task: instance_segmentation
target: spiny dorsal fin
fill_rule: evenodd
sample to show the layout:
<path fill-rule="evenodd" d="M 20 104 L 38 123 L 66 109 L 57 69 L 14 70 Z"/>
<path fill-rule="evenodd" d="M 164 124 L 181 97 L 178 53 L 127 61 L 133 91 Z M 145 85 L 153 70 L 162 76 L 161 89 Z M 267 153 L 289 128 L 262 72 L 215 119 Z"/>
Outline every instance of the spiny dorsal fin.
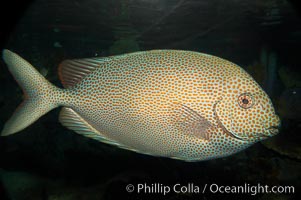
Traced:
<path fill-rule="evenodd" d="M 63 61 L 59 66 L 58 71 L 59 69 L 59 76 L 62 83 L 65 88 L 70 88 L 72 87 L 81 81 L 85 76 L 89 74 L 97 68 L 100 67 L 100 64 L 105 62 L 110 58 L 106 58 L 96 57 L 94 58 L 77 59 L 67 60 Z"/>
<path fill-rule="evenodd" d="M 120 144 L 112 140 L 108 139 L 105 135 L 101 133 L 93 127 L 85 120 L 73 110 L 71 108 L 63 107 L 60 113 L 59 120 L 62 124 L 64 126 L 76 132 L 77 133 L 96 140 L 109 144 L 120 146 L 122 146 Z"/>
<path fill-rule="evenodd" d="M 133 56 L 145 53 L 146 52 L 132 52 L 134 53 L 123 54 L 114 56 L 104 57 L 96 57 L 92 58 L 76 59 L 65 60 L 59 65 L 58 72 L 59 76 L 62 83 L 65 88 L 70 88 L 72 87 L 81 81 L 85 76 L 89 74 L 104 63 L 110 61 L 126 58 L 129 56 Z"/>

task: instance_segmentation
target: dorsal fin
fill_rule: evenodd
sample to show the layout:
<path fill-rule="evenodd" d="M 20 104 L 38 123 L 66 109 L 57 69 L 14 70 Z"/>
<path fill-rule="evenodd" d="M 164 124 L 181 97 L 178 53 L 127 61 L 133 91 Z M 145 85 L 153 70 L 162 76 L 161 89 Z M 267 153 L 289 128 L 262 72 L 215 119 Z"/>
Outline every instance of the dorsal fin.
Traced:
<path fill-rule="evenodd" d="M 100 64 L 105 62 L 109 59 L 107 58 L 96 57 L 94 58 L 77 59 L 67 60 L 63 61 L 59 66 L 58 70 L 59 72 L 59 76 L 62 83 L 65 88 L 70 88 L 72 87 L 81 81 L 85 76 L 89 74 L 97 68 L 100 67 Z"/>
<path fill-rule="evenodd" d="M 75 59 L 71 59 L 65 60 L 59 64 L 58 72 L 60 80 L 65 88 L 70 88 L 72 87 L 81 81 L 85 76 L 89 74 L 104 63 L 109 61 L 123 59 L 123 58 L 127 58 L 129 56 L 133 56 L 145 53 L 146 52 L 132 52 L 134 53 L 130 53 L 113 56 L 105 57 L 95 57 L 91 58 Z"/>

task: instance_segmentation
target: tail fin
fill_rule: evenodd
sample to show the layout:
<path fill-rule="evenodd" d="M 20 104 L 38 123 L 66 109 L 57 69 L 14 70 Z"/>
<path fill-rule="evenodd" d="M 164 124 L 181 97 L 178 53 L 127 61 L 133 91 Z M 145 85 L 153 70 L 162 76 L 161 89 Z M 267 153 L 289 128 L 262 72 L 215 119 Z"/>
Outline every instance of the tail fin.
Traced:
<path fill-rule="evenodd" d="M 10 135 L 22 130 L 34 122 L 43 115 L 50 111 L 52 109 L 58 106 L 58 104 L 52 100 L 51 100 L 54 94 L 53 92 L 60 90 L 50 83 L 30 64 L 22 58 L 16 54 L 8 50 L 3 50 L 3 58 L 9 69 L 12 74 L 16 80 L 23 90 L 25 98 L 23 102 L 19 106 L 12 116 L 6 123 L 2 131 L 1 135 L 4 136 Z"/>

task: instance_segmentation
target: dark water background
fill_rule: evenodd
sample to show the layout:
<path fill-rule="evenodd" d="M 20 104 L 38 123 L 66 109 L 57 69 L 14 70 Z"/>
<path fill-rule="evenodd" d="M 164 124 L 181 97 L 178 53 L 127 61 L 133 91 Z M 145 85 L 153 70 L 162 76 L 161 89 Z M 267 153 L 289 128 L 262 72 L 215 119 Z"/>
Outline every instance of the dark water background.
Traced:
<path fill-rule="evenodd" d="M 11 1 L 9 6 L 1 5 L 1 11 L 8 10 L 8 14 L 0 14 L 3 22 L 0 30 L 1 46 L 14 51 L 30 62 L 53 83 L 60 86 L 57 74 L 57 66 L 63 59 L 114 55 L 129 52 L 152 49 L 180 49 L 197 51 L 215 55 L 229 60 L 243 67 L 255 78 L 270 96 L 282 120 L 282 128 L 280 134 L 264 142 L 258 143 L 244 151 L 229 157 L 209 161 L 190 163 L 138 154 L 110 146 L 81 136 L 61 126 L 58 120 L 59 109 L 55 109 L 29 127 L 17 134 L 0 139 L 0 199 L 54 199 L 64 200 L 69 199 L 226 199 L 296 199 L 301 185 L 301 115 L 301 81 L 300 77 L 301 55 L 301 18 L 299 6 L 294 1 L 276 0 L 232 0 L 226 1 L 216 0 L 74 0 L 38 0 L 22 2 Z M 295 186 L 295 194 L 259 194 L 255 195 L 245 194 L 213 194 L 208 191 L 204 194 L 178 194 L 172 193 L 166 196 L 159 194 L 148 195 L 125 192 L 126 184 L 146 183 L 150 184 L 159 183 L 172 186 L 176 183 L 184 185 L 191 183 L 201 186 L 205 184 L 238 185 L 286 185 Z M 6 68 L 2 60 L 0 65 L 0 130 L 22 99 L 22 92 Z"/>

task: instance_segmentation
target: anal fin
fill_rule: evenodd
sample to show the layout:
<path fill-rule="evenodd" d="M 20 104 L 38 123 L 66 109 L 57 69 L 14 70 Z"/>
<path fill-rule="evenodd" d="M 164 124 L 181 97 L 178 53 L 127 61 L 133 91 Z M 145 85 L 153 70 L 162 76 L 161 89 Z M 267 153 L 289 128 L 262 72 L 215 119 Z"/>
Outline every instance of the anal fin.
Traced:
<path fill-rule="evenodd" d="M 105 143 L 114 145 L 119 146 L 123 146 L 118 143 L 114 141 L 109 139 L 103 134 L 97 130 L 92 126 L 84 119 L 77 113 L 73 110 L 71 108 L 63 107 L 61 111 L 59 116 L 59 120 L 63 126 L 67 127 L 67 128 L 72 130 L 79 134 Z"/>

